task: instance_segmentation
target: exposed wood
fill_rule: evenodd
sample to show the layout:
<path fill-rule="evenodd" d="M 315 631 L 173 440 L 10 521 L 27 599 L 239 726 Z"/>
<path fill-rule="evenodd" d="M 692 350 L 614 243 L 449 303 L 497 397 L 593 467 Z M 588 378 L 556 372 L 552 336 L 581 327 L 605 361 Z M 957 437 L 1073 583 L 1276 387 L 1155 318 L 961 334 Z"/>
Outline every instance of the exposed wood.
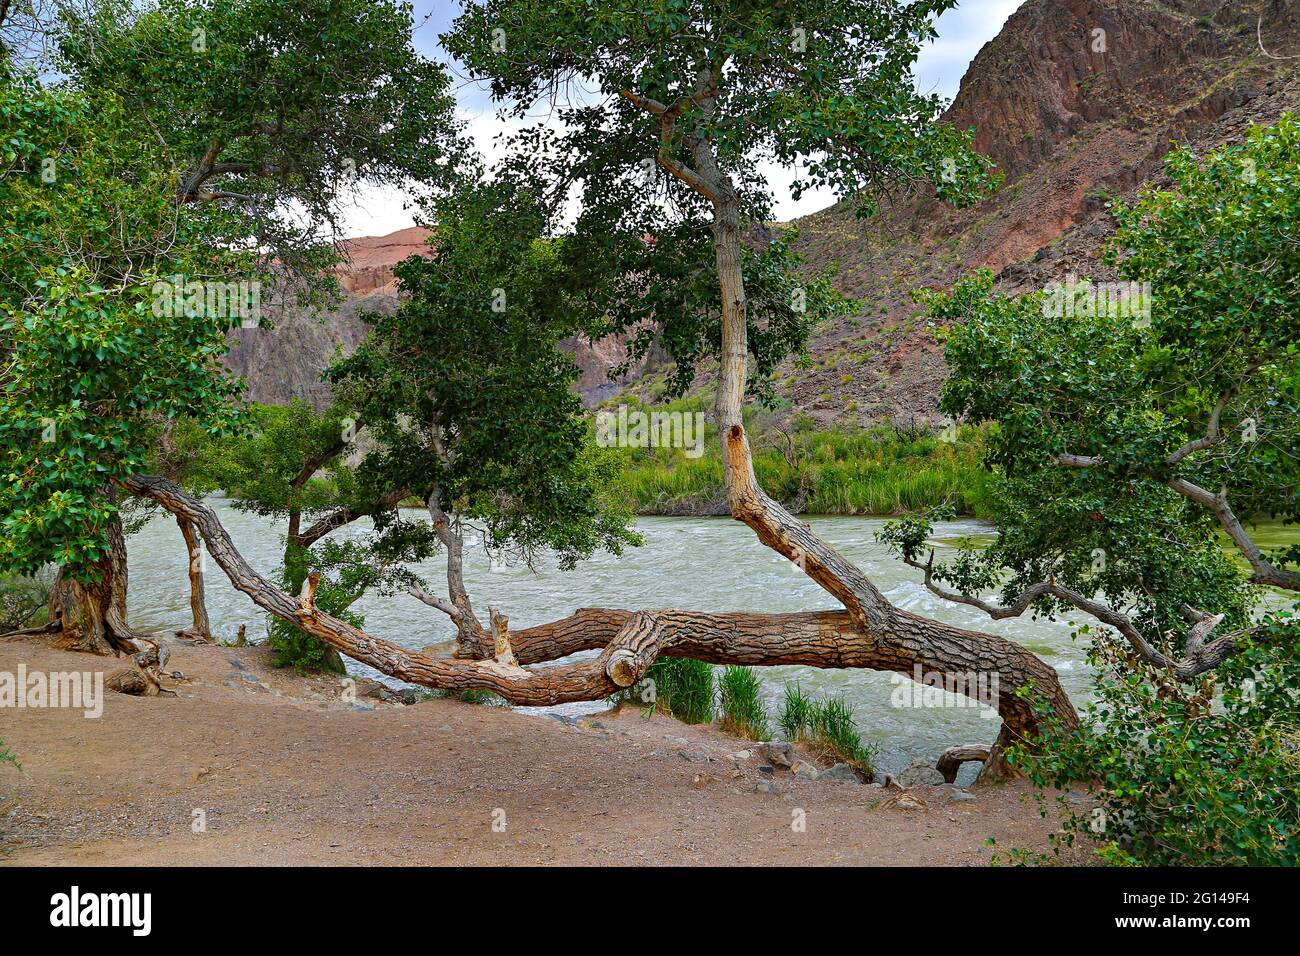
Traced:
<path fill-rule="evenodd" d="M 177 522 L 185 542 L 188 556 L 188 571 L 192 620 L 191 627 L 179 632 L 178 636 L 184 636 L 201 643 L 212 643 L 212 637 L 209 619 L 206 608 L 203 560 L 200 543 L 192 524 L 179 516 Z"/>
<path fill-rule="evenodd" d="M 942 775 L 947 783 L 953 783 L 962 765 L 967 762 L 976 761 L 986 764 L 992 754 L 989 746 L 977 744 L 968 744 L 948 748 L 939 758 L 935 767 Z"/>
<path fill-rule="evenodd" d="M 115 515 L 104 530 L 108 551 L 87 570 L 95 580 L 77 581 L 59 570 L 50 595 L 48 607 L 50 624 L 56 624 L 61 635 L 57 644 L 64 649 L 114 656 L 135 652 L 137 634 L 126 622 L 127 565 L 125 539 L 120 519 Z"/>
<path fill-rule="evenodd" d="M 924 672 L 963 673 L 982 668 L 998 672 L 1003 744 L 1036 734 L 1035 715 L 1014 690 L 1027 684 L 1038 688 L 1060 713 L 1075 714 L 1050 667 L 1019 645 L 988 635 L 952 627 L 895 609 L 888 634 L 863 630 L 848 610 L 768 614 L 583 609 L 563 620 L 506 633 L 514 663 L 497 662 L 494 647 L 486 659 L 469 660 L 421 654 L 369 634 L 316 609 L 305 610 L 302 602 L 259 576 L 238 552 L 209 506 L 160 477 L 134 476 L 124 483 L 131 492 L 157 501 L 167 510 L 191 520 L 207 544 L 209 554 L 236 587 L 267 612 L 291 622 L 345 654 L 398 679 L 445 690 L 488 689 L 514 704 L 543 705 L 602 698 L 639 680 L 659 653 L 699 659 L 710 663 L 761 666 L 798 664 L 827 668 L 860 667 L 913 675 L 918 664 Z M 539 668 L 527 667 L 595 648 L 602 652 L 590 660 Z"/>

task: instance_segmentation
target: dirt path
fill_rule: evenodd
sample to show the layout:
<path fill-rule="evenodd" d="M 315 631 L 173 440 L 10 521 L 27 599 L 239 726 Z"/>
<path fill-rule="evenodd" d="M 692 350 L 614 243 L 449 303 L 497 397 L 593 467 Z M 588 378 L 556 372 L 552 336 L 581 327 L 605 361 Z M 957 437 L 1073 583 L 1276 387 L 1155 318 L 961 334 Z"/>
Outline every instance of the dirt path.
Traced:
<path fill-rule="evenodd" d="M 78 709 L 0 709 L 0 737 L 23 763 L 22 773 L 0 764 L 0 864 L 158 865 L 213 864 L 859 864 L 986 865 L 991 857 L 985 841 L 1046 851 L 1055 822 L 1043 821 L 1021 785 L 976 791 L 975 800 L 954 803 L 944 788 L 916 788 L 926 809 L 881 808 L 879 788 L 800 780 L 778 769 L 774 793 L 754 792 L 760 759 L 729 756 L 753 746 L 718 732 L 628 710 L 575 724 L 442 698 L 406 707 L 374 700 L 344 703 L 337 683 L 268 668 L 263 649 L 175 645 L 168 669 L 181 670 L 186 679 L 169 682 L 180 696 L 143 699 L 107 693 L 102 717 L 88 720 Z M 0 672 L 114 670 L 114 662 L 25 642 L 0 644 Z M 192 832 L 197 810 L 206 815 L 206 832 Z M 791 828 L 801 809 L 807 831 Z"/>

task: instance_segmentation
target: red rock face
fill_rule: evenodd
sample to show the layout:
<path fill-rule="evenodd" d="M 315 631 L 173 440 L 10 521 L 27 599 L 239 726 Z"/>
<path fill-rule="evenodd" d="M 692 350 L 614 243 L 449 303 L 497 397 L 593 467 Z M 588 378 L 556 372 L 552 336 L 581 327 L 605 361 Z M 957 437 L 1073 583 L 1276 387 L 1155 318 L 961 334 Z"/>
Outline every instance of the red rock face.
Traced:
<path fill-rule="evenodd" d="M 392 270 L 397 263 L 413 255 L 428 256 L 433 253 L 427 242 L 432 231 L 416 225 L 381 237 L 366 237 L 347 241 L 343 247 L 349 262 L 336 271 L 342 287 L 353 296 L 362 297 L 369 295 L 397 295 L 397 289 Z"/>
<path fill-rule="evenodd" d="M 1272 123 L 1283 110 L 1300 111 L 1300 59 L 1275 60 L 1258 52 L 1257 19 L 1271 54 L 1300 55 L 1300 0 L 1028 0 L 976 56 L 947 115 L 951 122 L 976 129 L 976 146 L 995 161 L 1006 179 L 998 194 L 969 210 L 956 210 L 924 197 L 901 203 L 870 222 L 859 221 L 848 208 L 835 207 L 799 221 L 799 249 L 812 269 L 837 263 L 840 290 L 864 302 L 859 315 L 819 333 L 812 343 L 814 369 L 785 369 L 781 393 L 820 420 L 932 419 L 946 368 L 909 295 L 913 288 L 944 286 L 974 268 L 992 268 L 1010 292 L 1038 288 L 1069 273 L 1101 279 L 1100 248 L 1113 227 L 1103 197 L 1130 195 L 1140 183 L 1160 174 L 1161 160 L 1174 140 L 1208 149 L 1239 137 L 1250 122 Z M 339 278 L 354 299 L 322 320 L 286 315 L 273 332 L 241 330 L 228 364 L 249 378 L 249 397 L 259 401 L 283 401 L 298 394 L 318 403 L 328 398 L 318 376 L 338 347 L 353 349 L 363 330 L 356 314 L 366 308 L 392 308 L 396 303 L 391 267 L 410 254 L 426 254 L 427 231 L 416 228 L 348 243 L 352 259 Z M 620 342 L 570 343 L 582 374 L 576 386 L 588 404 L 615 393 L 628 382 L 609 383 L 605 373 L 623 356 Z"/>
<path fill-rule="evenodd" d="M 932 419 L 946 368 L 908 293 L 916 287 L 943 287 L 975 268 L 991 268 L 1006 291 L 1028 291 L 1071 274 L 1109 279 L 1100 262 L 1101 246 L 1114 228 L 1105 199 L 1131 197 L 1140 184 L 1160 175 L 1162 158 L 1175 140 L 1206 150 L 1238 138 L 1250 122 L 1272 123 L 1283 111 L 1300 109 L 1300 59 L 1276 60 L 1260 54 L 1255 30 L 1259 16 L 1270 53 L 1300 55 L 1300 0 L 1028 0 L 974 59 L 947 117 L 961 127 L 975 127 L 977 147 L 996 162 L 1006 181 L 996 195 L 968 210 L 955 210 L 927 197 L 899 204 L 872 222 L 860 222 L 849 209 L 836 207 L 801 220 L 799 248 L 812 268 L 838 263 L 841 290 L 865 302 L 856 318 L 819 333 L 811 348 L 818 367 L 791 375 L 784 390 L 796 406 L 823 420 Z"/>
<path fill-rule="evenodd" d="M 334 271 L 347 297 L 337 308 L 321 313 L 292 310 L 270 314 L 272 328 L 235 329 L 230 334 L 231 349 L 225 360 L 228 367 L 246 380 L 245 398 L 260 403 L 285 404 L 298 397 L 321 409 L 330 402 L 330 390 L 320 377 L 340 349 L 345 355 L 356 348 L 367 330 L 360 316 L 366 312 L 390 313 L 398 304 L 398 287 L 392 268 L 411 255 L 432 256 L 428 228 L 412 227 L 383 236 L 348 240 L 343 247 L 348 260 Z M 564 342 L 580 372 L 575 387 L 585 403 L 593 404 L 614 393 L 638 375 L 640 368 L 611 383 L 607 371 L 624 360 L 623 342 L 611 338 L 594 344 L 572 339 Z"/>

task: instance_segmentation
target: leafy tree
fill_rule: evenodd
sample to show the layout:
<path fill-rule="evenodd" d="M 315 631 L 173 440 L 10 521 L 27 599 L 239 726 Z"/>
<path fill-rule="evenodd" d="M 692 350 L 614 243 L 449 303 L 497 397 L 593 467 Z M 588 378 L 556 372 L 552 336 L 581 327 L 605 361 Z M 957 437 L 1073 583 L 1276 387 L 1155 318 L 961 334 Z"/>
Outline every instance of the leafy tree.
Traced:
<path fill-rule="evenodd" d="M 4 535 L 0 572 L 28 572 L 53 561 L 63 568 L 51 605 L 69 644 L 103 652 L 129 649 L 132 635 L 125 616 L 125 550 L 116 488 L 145 464 L 158 421 L 187 418 L 217 433 L 231 426 L 236 387 L 218 366 L 230 325 L 257 319 L 259 287 L 292 289 L 312 300 L 331 287 L 318 270 L 336 256 L 316 230 L 332 213 L 344 183 L 357 178 L 434 177 L 448 171 L 457 133 L 442 69 L 412 52 L 409 8 L 395 3 L 310 4 L 290 10 L 259 0 L 220 5 L 184 0 L 142 5 L 108 1 L 82 11 L 64 6 L 55 33 L 63 78 L 43 85 L 32 72 L 5 62 L 0 78 L 0 201 L 5 228 L 0 230 L 2 389 L 0 532 Z M 237 304 L 213 297 L 236 282 Z"/>
<path fill-rule="evenodd" d="M 288 406 L 253 405 L 244 410 L 240 430 L 217 437 L 184 422 L 161 443 L 167 451 L 155 461 L 153 471 L 166 474 L 199 494 L 221 489 L 235 496 L 235 509 L 287 522 L 281 580 L 288 593 L 298 596 L 311 572 L 325 576 L 316 598 L 321 609 L 341 617 L 370 587 L 380 585 L 401 573 L 391 566 L 399 559 L 418 560 L 428 556 L 430 544 L 397 517 L 397 504 L 411 494 L 406 488 L 377 488 L 361 480 L 347 459 L 365 426 L 337 403 L 321 413 L 297 399 Z M 288 622 L 272 622 L 271 641 L 283 663 L 309 669 L 343 670 L 338 653 Z M 328 534 L 363 517 L 372 517 L 387 532 L 365 547 L 353 542 L 342 548 L 324 540 Z M 318 554 L 310 550 L 320 542 Z"/>
<path fill-rule="evenodd" d="M 966 549 L 953 564 L 923 565 L 918 558 L 927 528 L 919 520 L 895 526 L 888 537 L 909 563 L 924 568 L 932 589 L 1001 615 L 1080 609 L 1116 630 L 1141 658 L 1187 682 L 1212 669 L 1241 647 L 1259 597 L 1258 584 L 1300 591 L 1296 548 L 1263 554 L 1238 516 L 1270 515 L 1296 522 L 1300 476 L 1300 322 L 1297 317 L 1295 228 L 1300 123 L 1288 115 L 1272 128 L 1254 128 L 1242 145 L 1225 147 L 1200 160 L 1181 148 L 1167 162 L 1172 188 L 1148 188 L 1133 206 L 1116 209 L 1120 225 L 1109 254 L 1123 278 L 1150 284 L 1150 298 L 1111 302 L 1107 308 L 1061 308 L 1053 297 L 1038 293 L 1012 298 L 992 292 L 989 273 L 976 274 L 950 292 L 925 295 L 936 319 L 962 322 L 947 331 L 945 353 L 953 372 L 940 398 L 948 414 L 997 423 L 988 444 L 988 463 L 999 472 L 998 540 L 982 554 Z M 1225 533 L 1250 570 L 1244 574 L 1218 546 Z M 1004 590 L 996 609 L 975 597 L 996 585 Z M 1070 289 L 1076 307 L 1095 299 L 1092 289 Z"/>
<path fill-rule="evenodd" d="M 505 366 L 527 354 L 539 367 L 537 420 L 554 423 L 537 430 L 507 406 L 498 425 L 483 421 L 483 405 L 500 385 L 451 324 L 444 331 L 469 358 L 461 365 L 441 340 L 415 338 L 405 354 L 364 357 L 346 371 L 371 384 L 366 392 L 405 399 L 406 368 L 425 364 L 439 370 L 438 382 L 419 384 L 443 415 L 480 403 L 465 435 L 485 453 L 483 475 L 463 478 L 470 508 L 489 506 L 476 496 L 521 461 L 555 462 L 568 433 L 559 420 L 550 362 L 519 337 L 509 302 L 548 302 L 620 329 L 619 310 L 659 323 L 666 352 L 715 374 L 729 506 L 765 543 L 793 561 L 843 604 L 845 610 L 774 615 L 583 609 L 563 621 L 511 633 L 503 617 L 493 614 L 492 660 L 450 660 L 407 651 L 315 610 L 308 592 L 297 603 L 256 576 L 235 554 L 211 510 L 165 481 L 138 475 L 129 487 L 198 523 L 224 570 L 264 608 L 394 676 L 450 690 L 484 688 L 518 704 L 601 698 L 638 680 L 660 652 L 722 664 L 798 663 L 904 671 L 997 671 L 1002 688 L 1003 743 L 1034 734 L 1039 717 L 1014 691 L 1032 685 L 1072 720 L 1074 712 L 1051 668 L 1015 643 L 921 619 L 894 607 L 869 579 L 757 486 L 742 416 L 751 360 L 762 372 L 799 344 L 807 326 L 834 304 L 789 275 L 790 259 L 764 240 L 772 200 L 758 169 L 763 156 L 807 163 L 806 183 L 828 185 L 868 212 L 890 194 L 933 188 L 944 200 L 973 200 L 989 180 L 989 163 L 969 151 L 970 135 L 939 122 L 939 99 L 916 94 L 910 71 L 920 45 L 934 36 L 932 20 L 950 1 L 796 0 L 780 5 L 689 0 L 615 0 L 597 5 L 556 0 L 492 0 L 466 9 L 442 42 L 520 118 L 542 101 L 561 122 L 556 133 L 525 129 L 495 179 L 516 185 L 518 218 L 540 222 L 507 242 L 489 230 L 484 251 L 485 277 L 504 268 L 505 313 L 496 313 L 511 349 L 498 358 Z M 425 295 L 467 314 L 470 329 L 488 303 L 468 276 L 426 294 L 421 276 L 437 277 L 440 255 L 431 264 L 406 266 L 416 326 L 448 320 L 418 304 Z M 446 422 L 411 416 L 410 428 L 427 430 L 404 443 L 391 433 L 384 471 L 402 475 L 403 460 L 419 461 Z M 574 494 L 531 489 L 529 474 L 512 475 L 546 520 Z M 549 254 L 567 264 L 559 273 L 582 300 L 562 297 L 567 284 L 529 285 L 530 269 L 544 275 Z M 490 505 L 489 519 L 527 531 L 508 496 Z M 567 199 L 580 200 L 580 213 L 561 237 L 554 224 Z M 531 257 L 490 258 L 540 238 L 555 240 Z M 526 668 L 589 648 L 600 654 L 556 667 Z M 447 613 L 469 619 L 453 586 L 451 600 L 429 600 Z M 537 439 L 490 446 L 507 425 Z M 463 639 L 461 651 L 487 657 L 487 643 Z M 638 294 L 649 288 L 654 306 L 638 313 Z M 458 481 L 454 459 L 433 473 Z M 543 432 L 557 436 L 557 448 L 540 447 Z M 716 285 L 709 304 L 703 291 L 709 276 Z M 401 376 L 385 370 L 403 361 Z"/>
<path fill-rule="evenodd" d="M 335 227 L 337 210 L 360 182 L 429 188 L 455 174 L 459 149 L 448 76 L 444 68 L 413 50 L 411 5 L 393 0 L 306 0 L 288 7 L 274 0 L 156 0 L 142 5 L 128 0 L 102 0 L 83 14 L 66 10 L 59 43 L 62 67 L 86 90 L 111 92 L 139 117 L 137 122 L 166 143 L 165 173 L 171 178 L 174 200 L 183 205 L 219 202 L 231 232 L 275 254 L 262 265 L 308 281 L 294 290 L 312 292 L 321 267 L 339 256 L 333 245 L 321 243 L 321 226 Z"/>
<path fill-rule="evenodd" d="M 0 267 L 8 278 L 0 293 L 0 342 L 5 368 L 0 374 L 0 536 L 0 571 L 30 574 L 53 562 L 75 572 L 67 588 L 56 587 L 54 602 L 71 643 L 93 650 L 127 649 L 131 634 L 124 621 L 123 547 L 113 482 L 136 471 L 145 461 L 147 432 L 158 417 L 188 416 L 215 427 L 227 413 L 235 389 L 220 372 L 218 359 L 224 348 L 224 324 L 186 310 L 156 309 L 153 288 L 167 274 L 206 270 L 227 256 L 176 222 L 165 179 L 154 162 L 159 145 L 133 137 L 126 109 L 109 96 L 92 102 L 74 90 L 41 88 L 30 76 L 19 75 L 0 85 L 0 122 L 6 174 L 0 178 L 0 204 L 7 222 L 0 244 Z M 176 242 L 164 256 L 147 252 L 159 238 Z"/>
<path fill-rule="evenodd" d="M 994 293 L 989 273 L 976 274 L 948 292 L 925 295 L 936 319 L 961 322 L 947 329 L 945 354 L 953 372 L 940 400 L 946 412 L 992 423 L 987 464 L 995 471 L 997 539 L 986 551 L 964 547 L 950 563 L 922 557 L 929 519 L 894 523 L 883 536 L 937 595 L 985 610 L 994 618 L 1082 611 L 1096 620 L 1082 631 L 1093 640 L 1097 700 L 1082 727 L 1046 719 L 1048 749 L 1013 757 L 1039 784 L 1094 780 L 1104 826 L 1071 812 L 1072 829 L 1105 834 L 1104 856 L 1115 863 L 1292 863 L 1300 806 L 1296 800 L 1296 622 L 1277 606 L 1279 593 L 1300 591 L 1296 547 L 1263 552 L 1247 526 L 1258 515 L 1296 522 L 1300 467 L 1300 336 L 1296 226 L 1300 205 L 1300 121 L 1286 115 L 1271 128 L 1252 128 L 1242 142 L 1199 157 L 1177 148 L 1166 161 L 1170 185 L 1145 188 L 1136 202 L 1114 209 L 1120 226 L 1107 256 L 1123 279 L 1149 284 L 1149 295 L 1097 304 L 1094 287 L 1010 297 Z M 996 602 L 980 595 L 1000 588 Z"/>
<path fill-rule="evenodd" d="M 485 549 L 499 558 L 531 561 L 542 549 L 554 553 L 564 569 L 601 548 L 615 553 L 639 539 L 627 529 L 629 515 L 615 508 L 605 494 L 613 466 L 588 445 L 579 400 L 570 388 L 578 371 L 559 343 L 589 321 L 590 304 L 565 270 L 564 240 L 542 240 L 544 218 L 526 190 L 504 181 L 484 184 L 436 207 L 440 225 L 431 238 L 433 256 L 409 258 L 395 268 L 404 300 L 392 315 L 369 314 L 370 333 L 353 355 L 336 363 L 327 373 L 345 400 L 355 405 L 377 444 L 358 467 L 359 482 L 376 487 L 401 487 L 425 501 L 440 542 L 447 549 L 450 604 L 413 590 L 454 617 L 462 643 L 475 648 L 488 638 L 471 607 L 462 577 L 463 523 L 472 522 L 481 532 Z"/>

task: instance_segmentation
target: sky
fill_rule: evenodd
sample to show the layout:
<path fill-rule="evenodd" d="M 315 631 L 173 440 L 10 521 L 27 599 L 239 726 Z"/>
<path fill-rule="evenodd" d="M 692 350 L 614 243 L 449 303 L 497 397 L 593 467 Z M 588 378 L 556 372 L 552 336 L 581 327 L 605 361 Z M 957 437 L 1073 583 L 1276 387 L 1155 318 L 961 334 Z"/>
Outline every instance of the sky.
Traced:
<path fill-rule="evenodd" d="M 923 49 L 916 65 L 916 83 L 919 90 L 949 98 L 955 96 L 964 71 L 981 47 L 998 33 L 1006 20 L 1025 0 L 964 0 L 937 20 L 939 38 Z M 404 194 L 398 189 L 362 188 L 344 215 L 344 234 L 348 237 L 384 235 L 413 225 L 412 211 L 404 207 Z M 495 154 L 492 138 L 506 127 L 496 116 L 496 110 L 484 86 L 467 80 L 457 64 L 450 63 L 456 78 L 457 106 L 479 148 L 490 158 Z M 415 46 L 422 53 L 445 62 L 449 59 L 438 45 L 438 35 L 446 30 L 461 7 L 458 0 L 414 0 L 416 29 Z M 784 221 L 806 215 L 833 204 L 833 197 L 826 191 L 806 191 L 797 202 L 790 197 L 788 188 L 795 172 L 772 165 L 763 170 L 774 192 L 776 219 Z"/>

